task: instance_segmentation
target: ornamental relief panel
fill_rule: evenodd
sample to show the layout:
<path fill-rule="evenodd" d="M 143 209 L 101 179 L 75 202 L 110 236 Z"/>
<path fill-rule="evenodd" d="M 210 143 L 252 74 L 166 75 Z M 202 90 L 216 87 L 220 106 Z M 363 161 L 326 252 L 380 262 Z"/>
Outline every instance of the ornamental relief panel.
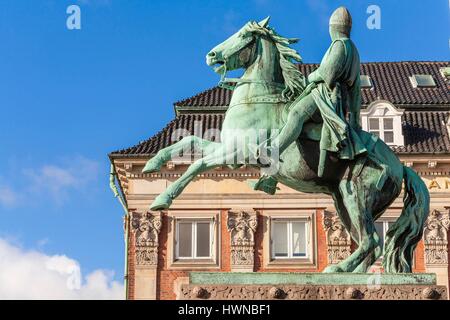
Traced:
<path fill-rule="evenodd" d="M 328 260 L 329 264 L 336 264 L 348 257 L 351 253 L 351 241 L 350 236 L 341 222 L 337 214 L 333 212 L 324 211 L 323 222 L 323 227 L 326 233 L 327 247 L 327 252 Z"/>
<path fill-rule="evenodd" d="M 231 235 L 231 265 L 237 267 L 244 266 L 252 268 L 254 263 L 254 236 L 257 226 L 257 218 L 255 213 L 251 214 L 243 211 L 235 212 L 230 211 L 228 214 L 227 228 Z"/>
<path fill-rule="evenodd" d="M 157 266 L 158 256 L 158 237 L 162 224 L 161 213 L 159 212 L 155 213 L 149 212 L 142 213 L 136 212 L 131 213 L 131 230 L 134 236 L 135 246 L 136 266 Z"/>
<path fill-rule="evenodd" d="M 425 224 L 424 229 L 424 236 L 423 234 L 425 249 L 425 260 L 426 264 L 430 265 L 448 264 L 448 252 L 447 248 L 448 242 L 448 231 L 450 224 L 449 214 L 448 211 L 441 211 L 434 209 L 429 215 Z"/>

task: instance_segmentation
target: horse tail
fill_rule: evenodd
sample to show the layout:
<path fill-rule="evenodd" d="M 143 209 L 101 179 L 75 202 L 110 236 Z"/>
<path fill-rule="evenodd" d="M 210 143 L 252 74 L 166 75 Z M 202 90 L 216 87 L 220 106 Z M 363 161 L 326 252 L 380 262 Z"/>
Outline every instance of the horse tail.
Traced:
<path fill-rule="evenodd" d="M 388 230 L 386 235 L 385 250 L 383 261 L 383 267 L 386 272 L 391 273 L 403 273 L 412 272 L 412 265 L 413 253 L 422 236 L 424 224 L 428 216 L 430 203 L 430 198 L 429 193 L 425 184 L 419 176 L 411 169 L 403 166 L 403 177 L 405 185 L 404 198 L 403 197 L 404 206 L 401 215 L 393 225 Z"/>

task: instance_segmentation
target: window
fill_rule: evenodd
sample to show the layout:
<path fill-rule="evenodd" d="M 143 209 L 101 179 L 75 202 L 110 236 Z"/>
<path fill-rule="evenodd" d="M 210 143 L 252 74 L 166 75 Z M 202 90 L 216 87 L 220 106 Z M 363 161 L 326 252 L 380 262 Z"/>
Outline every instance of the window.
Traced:
<path fill-rule="evenodd" d="M 382 251 L 384 254 L 384 244 L 386 236 L 386 234 L 389 228 L 394 222 L 392 221 L 376 221 L 375 224 L 375 228 L 377 232 L 381 239 L 381 243 L 383 244 Z"/>
<path fill-rule="evenodd" d="M 432 76 L 427 74 L 415 74 L 411 76 L 410 75 L 410 80 L 414 88 L 421 87 L 435 87 L 436 85 L 434 80 Z"/>
<path fill-rule="evenodd" d="M 370 76 L 366 75 L 360 75 L 361 88 L 371 88 L 372 86 L 372 84 Z"/>
<path fill-rule="evenodd" d="M 272 242 L 272 259 L 293 258 L 303 258 L 308 257 L 308 227 L 306 221 L 298 220 L 292 220 L 276 219 L 272 221 L 272 236 L 271 234 Z"/>
<path fill-rule="evenodd" d="M 450 67 L 442 67 L 444 68 L 440 68 L 440 72 L 444 79 L 448 81 L 449 79 L 450 81 Z"/>
<path fill-rule="evenodd" d="M 176 259 L 211 259 L 212 255 L 211 253 L 213 234 L 212 222 L 208 220 L 200 220 L 178 219 L 176 225 Z"/>
<path fill-rule="evenodd" d="M 392 118 L 371 117 L 370 119 L 369 117 L 369 132 L 370 132 L 376 135 L 382 139 L 385 143 L 390 144 L 394 143 L 394 131 L 393 118 Z"/>

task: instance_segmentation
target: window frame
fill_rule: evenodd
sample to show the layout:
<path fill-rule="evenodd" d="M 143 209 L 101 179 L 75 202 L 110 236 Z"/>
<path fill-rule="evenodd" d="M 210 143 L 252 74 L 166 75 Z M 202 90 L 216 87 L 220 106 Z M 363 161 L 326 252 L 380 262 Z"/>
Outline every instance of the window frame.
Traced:
<path fill-rule="evenodd" d="M 270 220 L 271 226 L 270 231 L 271 229 L 270 241 L 271 245 L 270 252 L 271 258 L 272 260 L 293 259 L 308 259 L 310 254 L 309 250 L 310 244 L 310 228 L 307 220 L 303 218 L 275 218 Z M 279 256 L 275 256 L 275 251 L 274 224 L 278 223 L 287 223 L 287 235 L 286 233 L 287 241 L 287 257 Z M 304 256 L 293 256 L 293 244 L 292 237 L 293 239 L 292 228 L 292 223 L 299 222 L 304 223 L 305 227 L 305 232 L 304 236 L 305 244 L 305 251 L 306 251 Z"/>
<path fill-rule="evenodd" d="M 211 260 L 213 257 L 214 237 L 214 233 L 213 222 L 211 219 L 193 218 L 176 218 L 175 223 L 175 260 L 190 260 L 188 261 L 197 260 Z M 179 247 L 180 239 L 179 241 L 180 229 L 179 224 L 182 223 L 188 223 L 188 221 L 191 225 L 191 257 L 181 257 L 179 253 Z M 209 248 L 209 255 L 206 257 L 201 257 L 197 256 L 198 246 L 197 240 L 198 238 L 198 229 L 197 227 L 199 223 L 205 223 L 206 221 L 209 225 L 209 237 L 210 241 Z"/>
<path fill-rule="evenodd" d="M 368 132 L 373 133 L 378 132 L 378 137 L 384 141 L 387 145 L 395 145 L 395 137 L 396 133 L 394 128 L 394 124 L 395 120 L 393 116 L 369 116 L 367 122 L 368 120 Z M 378 130 L 373 130 L 370 128 L 371 124 L 371 120 L 378 120 Z M 391 120 L 392 122 L 392 129 L 385 129 L 385 120 Z M 392 133 L 392 141 L 388 142 L 385 139 L 385 133 L 388 132 Z"/>
<path fill-rule="evenodd" d="M 286 208 L 282 209 L 269 209 L 257 210 L 262 219 L 263 229 L 263 241 L 262 246 L 263 250 L 262 255 L 262 264 L 264 268 L 268 270 L 305 269 L 317 269 L 318 265 L 318 252 L 317 243 L 318 233 L 316 220 L 321 208 L 311 209 L 295 208 Z M 275 219 L 301 220 L 305 221 L 309 232 L 307 246 L 308 257 L 283 258 L 277 257 L 277 259 L 272 259 L 272 220 L 277 220 Z"/>
<path fill-rule="evenodd" d="M 218 270 L 221 268 L 221 226 L 221 211 L 219 210 L 200 209 L 196 210 L 192 209 L 187 210 L 173 209 L 167 211 L 168 224 L 167 241 L 167 258 L 165 262 L 167 270 L 176 270 L 185 271 L 201 269 Z M 210 234 L 210 257 L 208 258 L 201 257 L 197 259 L 187 258 L 177 258 L 177 220 L 194 220 L 211 221 L 212 232 Z"/>

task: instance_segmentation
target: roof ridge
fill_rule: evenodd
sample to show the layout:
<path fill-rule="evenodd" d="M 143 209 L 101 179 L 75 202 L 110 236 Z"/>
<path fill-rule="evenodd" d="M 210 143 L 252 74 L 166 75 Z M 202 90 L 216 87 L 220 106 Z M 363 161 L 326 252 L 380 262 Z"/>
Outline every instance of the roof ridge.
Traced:
<path fill-rule="evenodd" d="M 360 63 L 363 64 L 392 64 L 411 63 L 427 63 L 432 64 L 445 63 L 450 64 L 450 62 L 449 61 L 439 60 L 401 60 L 399 61 L 364 61 Z"/>
<path fill-rule="evenodd" d="M 389 101 L 395 104 L 428 105 L 450 105 L 450 98 L 445 80 L 440 75 L 439 69 L 450 65 L 449 61 L 416 61 L 406 60 L 404 61 L 381 61 L 365 62 L 361 63 L 361 74 L 365 74 L 371 77 L 373 86 L 362 91 L 363 104 L 368 104 L 378 97 Z M 224 107 L 228 106 L 232 95 L 232 91 L 214 86 L 185 99 L 180 100 L 174 103 L 175 108 L 180 107 L 193 107 L 207 110 L 210 107 Z M 423 73 L 432 74 L 436 79 L 436 88 L 425 88 L 415 89 L 411 87 L 411 84 L 408 76 L 418 72 L 419 69 Z M 320 64 L 316 63 L 300 63 L 296 66 L 306 76 L 316 68 Z"/>
<path fill-rule="evenodd" d="M 178 116 L 173 119 L 165 126 L 164 127 L 149 138 L 140 141 L 134 145 L 133 146 L 117 150 L 109 153 L 109 157 L 110 156 L 114 154 L 118 154 L 120 153 L 122 154 L 127 152 L 128 151 L 138 147 L 144 144 L 147 144 L 155 140 L 168 129 L 176 122 L 179 120 Z"/>
<path fill-rule="evenodd" d="M 179 100 L 173 103 L 174 107 L 175 106 L 179 104 L 183 103 L 187 101 L 198 97 L 204 94 L 206 94 L 220 87 L 217 86 L 217 85 L 213 87 L 211 87 L 202 91 L 197 94 L 184 99 Z"/>

